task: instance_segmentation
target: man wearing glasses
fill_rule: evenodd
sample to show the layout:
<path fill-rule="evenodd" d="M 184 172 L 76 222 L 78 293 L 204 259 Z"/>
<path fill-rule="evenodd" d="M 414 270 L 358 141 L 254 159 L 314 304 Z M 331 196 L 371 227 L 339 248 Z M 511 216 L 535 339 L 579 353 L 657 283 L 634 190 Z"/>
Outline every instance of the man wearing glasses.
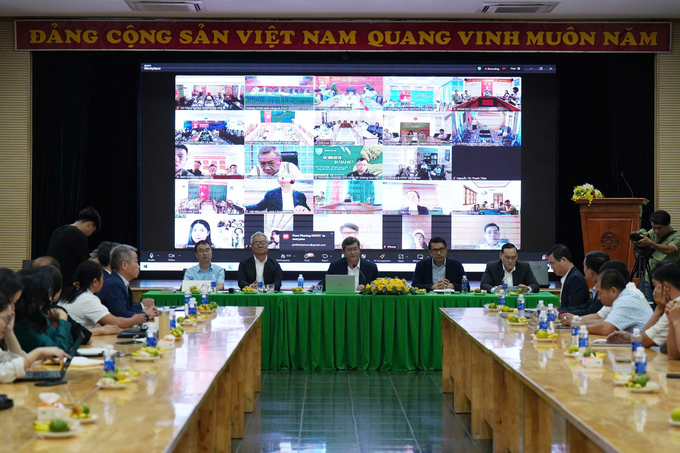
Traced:
<path fill-rule="evenodd" d="M 590 290 L 583 274 L 574 266 L 570 250 L 564 244 L 557 244 L 552 247 L 548 253 L 548 262 L 556 274 L 561 277 L 560 307 L 563 308 L 580 306 L 587 302 L 591 297 Z"/>
<path fill-rule="evenodd" d="M 428 244 L 428 248 L 431 258 L 424 259 L 417 263 L 415 269 L 413 279 L 412 286 L 428 290 L 447 289 L 453 289 L 460 292 L 462 279 L 465 272 L 461 261 L 446 257 L 447 253 L 447 243 L 442 237 L 433 237 Z"/>
<path fill-rule="evenodd" d="M 258 153 L 258 165 L 253 167 L 249 175 L 264 178 L 277 178 L 283 176 L 290 180 L 295 180 L 301 178 L 302 174 L 297 166 L 290 162 L 283 162 L 280 150 L 273 146 L 265 146 L 260 149 Z"/>
<path fill-rule="evenodd" d="M 262 232 L 258 231 L 252 235 L 250 243 L 253 253 L 253 257 L 248 258 L 240 262 L 237 274 L 238 284 L 241 289 L 248 285 L 256 290 L 258 281 L 262 281 L 265 286 L 270 284 L 274 285 L 276 291 L 280 290 L 282 278 L 282 270 L 279 264 L 275 261 L 267 256 L 268 248 L 268 237 Z"/>
<path fill-rule="evenodd" d="M 507 243 L 502 246 L 500 254 L 500 260 L 487 263 L 485 271 L 480 284 L 481 289 L 491 292 L 495 292 L 500 289 L 504 281 L 510 287 L 515 287 L 522 288 L 525 293 L 535 292 L 539 292 L 540 288 L 528 262 L 518 261 L 518 250 L 512 243 Z M 580 301 L 578 305 L 583 304 Z"/>
<path fill-rule="evenodd" d="M 210 243 L 205 240 L 201 240 L 194 247 L 197 260 L 199 261 L 199 264 L 189 268 L 185 272 L 184 280 L 216 281 L 216 288 L 219 292 L 224 289 L 224 269 L 217 265 L 211 263 L 212 257 L 212 249 Z"/>
<path fill-rule="evenodd" d="M 341 245 L 344 257 L 330 263 L 326 275 L 353 275 L 355 278 L 356 291 L 361 291 L 369 283 L 378 278 L 378 268 L 374 263 L 361 257 L 361 245 L 359 240 L 355 237 L 349 236 L 344 239 Z M 320 283 L 325 285 L 325 275 L 324 278 Z"/>

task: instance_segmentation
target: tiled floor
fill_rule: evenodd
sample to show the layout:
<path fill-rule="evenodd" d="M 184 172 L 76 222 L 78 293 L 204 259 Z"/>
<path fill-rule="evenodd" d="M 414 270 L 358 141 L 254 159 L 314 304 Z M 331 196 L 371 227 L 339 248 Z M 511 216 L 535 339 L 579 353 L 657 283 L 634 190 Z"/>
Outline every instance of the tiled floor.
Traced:
<path fill-rule="evenodd" d="M 492 441 L 475 441 L 470 437 L 470 416 L 454 414 L 452 408 L 452 395 L 441 393 L 441 372 L 289 371 L 263 371 L 262 392 L 258 394 L 254 413 L 246 415 L 245 437 L 241 441 L 233 440 L 232 452 L 244 453 L 259 452 L 336 452 L 341 453 L 364 452 L 443 452 L 476 453 L 492 451 Z"/>

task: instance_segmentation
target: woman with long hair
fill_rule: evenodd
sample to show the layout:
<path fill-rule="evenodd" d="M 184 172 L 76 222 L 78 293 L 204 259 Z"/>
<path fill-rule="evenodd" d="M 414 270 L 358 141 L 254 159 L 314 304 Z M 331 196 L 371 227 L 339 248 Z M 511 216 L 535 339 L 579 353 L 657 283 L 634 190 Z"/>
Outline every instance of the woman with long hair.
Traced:
<path fill-rule="evenodd" d="M 75 270 L 73 287 L 66 290 L 58 305 L 64 308 L 73 319 L 96 335 L 118 334 L 121 329 L 143 324 L 146 320 L 146 316 L 142 312 L 130 318 L 123 318 L 112 315 L 96 295 L 102 289 L 104 280 L 103 269 L 99 263 L 89 260 L 80 264 Z"/>
<path fill-rule="evenodd" d="M 16 336 L 23 350 L 30 351 L 39 347 L 54 346 L 67 351 L 73 342 L 71 327 L 66 312 L 59 308 L 50 308 L 45 315 L 41 310 L 51 303 L 52 281 L 51 276 L 43 269 L 36 269 L 26 269 L 19 272 L 19 277 L 24 288 L 15 308 L 16 314 Z M 55 323 L 56 327 L 52 326 L 51 321 Z"/>
<path fill-rule="evenodd" d="M 14 333 L 14 325 L 15 317 L 13 307 L 11 302 L 5 295 L 3 291 L 0 291 L 0 337 L 7 345 L 7 350 L 0 349 L 0 383 L 11 383 L 16 379 L 25 376 L 25 370 L 31 366 L 34 362 L 40 358 L 57 358 L 61 360 L 70 357 L 62 350 L 55 347 L 43 347 L 35 348 L 27 354 L 23 351 Z"/>
<path fill-rule="evenodd" d="M 189 236 L 187 244 L 187 248 L 193 248 L 199 241 L 204 240 L 208 241 L 213 247 L 211 236 L 211 229 L 209 224 L 206 220 L 198 219 L 191 224 L 189 232 Z"/>

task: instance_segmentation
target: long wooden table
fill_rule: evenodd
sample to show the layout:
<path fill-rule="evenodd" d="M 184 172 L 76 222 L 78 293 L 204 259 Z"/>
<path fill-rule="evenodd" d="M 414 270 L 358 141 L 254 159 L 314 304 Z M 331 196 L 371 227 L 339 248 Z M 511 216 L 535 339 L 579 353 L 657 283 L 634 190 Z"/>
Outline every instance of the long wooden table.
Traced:
<path fill-rule="evenodd" d="M 442 366 L 441 307 L 459 307 L 478 306 L 499 300 L 493 295 L 456 294 L 446 295 L 433 293 L 403 296 L 388 296 L 270 293 L 210 294 L 209 299 L 219 305 L 266 306 L 262 321 L 263 369 L 302 369 L 325 370 L 351 369 L 374 370 L 440 370 Z M 148 292 L 143 296 L 153 298 L 158 306 L 183 304 L 184 295 L 172 292 Z M 526 298 L 527 307 L 535 307 L 540 299 L 547 303 L 559 304 L 559 299 L 551 294 L 530 294 Z M 515 306 L 518 296 L 510 296 L 507 301 L 509 306 Z"/>
<path fill-rule="evenodd" d="M 102 374 L 102 368 L 78 369 L 71 367 L 66 374 L 67 384 L 50 387 L 37 387 L 32 383 L 0 384 L 0 394 L 7 394 L 14 402 L 14 408 L 0 412 L 0 452 L 75 452 L 120 451 L 189 453 L 194 452 L 231 452 L 231 438 L 243 438 L 245 412 L 253 412 L 255 392 L 260 392 L 261 318 L 263 307 L 225 307 L 205 324 L 186 328 L 185 338 L 174 349 L 155 362 L 135 362 L 130 356 L 117 359 L 117 366 L 132 365 L 141 375 L 128 388 L 121 390 L 97 389 L 95 384 Z M 31 424 L 36 418 L 40 392 L 54 392 L 60 394 L 62 403 L 85 402 L 100 419 L 90 425 L 83 425 L 81 431 L 73 438 L 53 440 L 38 440 Z M 114 336 L 94 337 L 93 347 L 120 341 Z M 142 345 L 115 345 L 120 352 L 132 352 Z"/>
<path fill-rule="evenodd" d="M 630 373 L 630 363 L 615 364 L 612 356 L 630 356 L 630 348 L 597 349 L 608 353 L 604 369 L 586 369 L 576 360 L 563 355 L 570 342 L 570 330 L 561 330 L 557 343 L 541 343 L 533 341 L 528 327 L 507 327 L 497 315 L 480 308 L 442 308 L 443 348 L 443 392 L 454 392 L 454 410 L 459 413 L 471 413 L 472 436 L 477 439 L 493 439 L 494 452 L 540 452 L 557 451 L 586 452 L 645 452 L 680 451 L 680 428 L 668 424 L 671 411 L 680 405 L 680 380 L 666 378 L 666 373 L 680 373 L 680 362 L 669 362 L 665 355 L 647 349 L 648 373 L 652 380 L 660 383 L 661 389 L 657 393 L 647 394 L 635 393 L 613 383 L 613 372 Z"/>

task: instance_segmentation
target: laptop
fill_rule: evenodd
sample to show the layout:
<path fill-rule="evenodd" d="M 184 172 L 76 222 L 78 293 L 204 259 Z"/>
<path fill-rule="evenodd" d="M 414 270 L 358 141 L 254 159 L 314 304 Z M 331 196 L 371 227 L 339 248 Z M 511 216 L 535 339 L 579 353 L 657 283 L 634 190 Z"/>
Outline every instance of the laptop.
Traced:
<path fill-rule="evenodd" d="M 325 283 L 326 287 L 325 290 L 326 294 L 355 294 L 356 287 L 355 276 L 353 275 L 327 275 L 325 279 Z"/>
<path fill-rule="evenodd" d="M 70 358 L 63 363 L 62 369 L 55 371 L 27 371 L 24 377 L 16 379 L 14 382 L 51 381 L 62 381 L 70 365 L 72 359 Z M 84 338 L 84 334 L 80 331 L 79 334 L 73 343 L 68 353 L 71 357 L 75 357 L 78 349 L 80 346 Z"/>
<path fill-rule="evenodd" d="M 550 287 L 550 283 L 548 269 L 548 265 L 546 261 L 530 261 L 528 262 L 535 277 L 540 287 Z"/>
<path fill-rule="evenodd" d="M 198 290 L 197 292 L 201 293 L 204 288 L 209 292 L 211 287 L 211 281 L 205 280 L 184 280 L 181 287 L 181 291 L 184 292 L 195 286 Z"/>

